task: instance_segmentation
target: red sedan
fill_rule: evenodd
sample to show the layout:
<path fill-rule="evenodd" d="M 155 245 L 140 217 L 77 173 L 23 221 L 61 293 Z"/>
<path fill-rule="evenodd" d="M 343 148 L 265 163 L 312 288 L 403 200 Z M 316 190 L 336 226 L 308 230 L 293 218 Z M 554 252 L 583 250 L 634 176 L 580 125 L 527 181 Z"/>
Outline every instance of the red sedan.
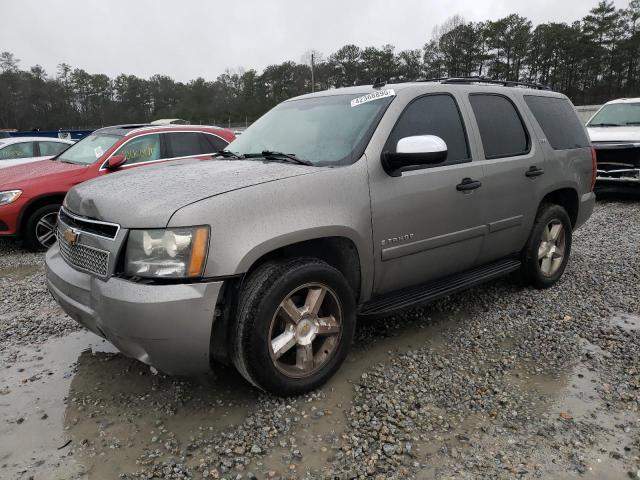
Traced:
<path fill-rule="evenodd" d="M 46 249 L 56 241 L 55 232 L 58 211 L 67 191 L 75 185 L 111 172 L 177 159 L 209 155 L 225 148 L 236 136 L 229 130 L 203 126 L 184 126 L 120 125 L 97 130 L 53 159 L 11 167 L 0 170 L 0 236 L 20 237 L 27 248 L 35 251 Z"/>

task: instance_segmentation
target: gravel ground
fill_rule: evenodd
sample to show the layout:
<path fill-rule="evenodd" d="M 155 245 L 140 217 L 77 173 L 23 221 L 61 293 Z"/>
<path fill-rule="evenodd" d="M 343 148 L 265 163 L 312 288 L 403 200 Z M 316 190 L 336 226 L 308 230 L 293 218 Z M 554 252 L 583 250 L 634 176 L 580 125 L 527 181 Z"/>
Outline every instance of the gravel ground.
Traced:
<path fill-rule="evenodd" d="M 58 478 L 195 479 L 301 478 L 316 479 L 382 478 L 640 478 L 640 295 L 640 201 L 615 199 L 599 202 L 590 223 L 576 233 L 569 268 L 558 286 L 544 292 L 522 287 L 510 277 L 393 317 L 360 324 L 353 353 L 335 378 L 322 389 L 296 399 L 280 399 L 259 393 L 247 386 L 232 369 L 221 367 L 202 379 L 168 378 L 116 353 L 85 349 L 83 333 L 59 310 L 44 288 L 40 255 L 26 255 L 8 243 L 0 243 L 0 358 L 6 365 L 6 380 L 0 377 L 0 394 L 19 395 L 26 376 L 36 395 L 46 395 L 51 385 L 64 386 L 62 396 L 49 407 L 59 406 L 62 419 L 57 427 L 71 445 L 40 457 L 34 456 L 19 464 L 0 449 L 0 478 L 4 469 L 17 478 L 51 478 L 52 472 L 61 472 Z M 0 422 L 10 424 L 9 433 L 21 439 L 21 429 L 37 428 L 35 413 L 18 408 Z M 40 364 L 59 355 L 62 345 L 72 352 L 74 367 L 59 361 L 60 371 Z"/>

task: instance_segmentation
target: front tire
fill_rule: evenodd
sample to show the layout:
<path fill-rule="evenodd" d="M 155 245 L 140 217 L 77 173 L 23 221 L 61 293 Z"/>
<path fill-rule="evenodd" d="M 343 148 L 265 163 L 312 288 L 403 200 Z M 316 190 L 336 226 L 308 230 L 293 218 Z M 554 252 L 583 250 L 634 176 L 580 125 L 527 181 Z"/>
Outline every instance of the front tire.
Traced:
<path fill-rule="evenodd" d="M 539 289 L 544 289 L 553 286 L 561 277 L 569 260 L 572 243 L 572 226 L 569 216 L 564 208 L 555 204 L 543 204 L 539 211 L 526 246 L 523 252 L 523 267 L 522 272 L 525 281 Z"/>
<path fill-rule="evenodd" d="M 23 242 L 26 248 L 34 252 L 47 250 L 56 242 L 57 215 L 61 205 L 51 204 L 39 208 L 29 216 L 25 225 L 25 230 L 23 234 Z"/>
<path fill-rule="evenodd" d="M 348 353 L 354 335 L 356 320 L 355 297 L 349 284 L 339 271 L 322 261 L 314 258 L 303 258 L 265 263 L 248 277 L 240 293 L 237 318 L 233 338 L 232 360 L 239 372 L 250 382 L 259 388 L 277 395 L 298 395 L 314 389 L 326 382 L 340 366 Z"/>

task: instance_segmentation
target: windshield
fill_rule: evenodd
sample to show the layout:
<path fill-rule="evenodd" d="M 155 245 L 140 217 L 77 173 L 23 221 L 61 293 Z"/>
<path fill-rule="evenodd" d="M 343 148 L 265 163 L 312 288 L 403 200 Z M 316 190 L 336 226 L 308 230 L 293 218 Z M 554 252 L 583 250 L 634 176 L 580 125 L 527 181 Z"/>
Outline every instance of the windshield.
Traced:
<path fill-rule="evenodd" d="M 346 164 L 352 163 L 360 157 L 371 134 L 393 97 L 388 96 L 351 105 L 350 101 L 363 95 L 334 95 L 283 102 L 268 112 L 253 124 L 237 139 L 227 146 L 226 150 L 243 155 L 267 151 L 291 154 L 316 166 Z"/>
<path fill-rule="evenodd" d="M 78 142 L 71 146 L 55 159 L 57 160 L 77 164 L 88 165 L 94 163 L 98 159 L 112 146 L 122 137 L 113 135 L 95 134 L 91 134 Z"/>
<path fill-rule="evenodd" d="M 591 120 L 588 125 L 589 127 L 600 126 L 615 126 L 640 125 L 640 103 L 618 103 L 604 106 Z"/>

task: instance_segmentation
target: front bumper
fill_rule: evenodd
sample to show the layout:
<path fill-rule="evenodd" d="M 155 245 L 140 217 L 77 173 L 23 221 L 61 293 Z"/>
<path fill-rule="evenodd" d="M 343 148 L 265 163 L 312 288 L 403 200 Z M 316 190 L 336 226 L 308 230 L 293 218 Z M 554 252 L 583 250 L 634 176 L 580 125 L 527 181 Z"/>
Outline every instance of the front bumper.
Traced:
<path fill-rule="evenodd" d="M 114 277 L 104 281 L 70 267 L 61 256 L 58 246 L 54 245 L 45 256 L 47 285 L 51 293 L 69 316 L 96 334 L 107 339 L 126 355 L 137 359 L 166 373 L 174 375 L 191 375 L 205 372 L 210 369 L 210 352 L 211 334 L 216 305 L 223 283 L 217 282 L 163 285 L 145 285 Z"/>
<path fill-rule="evenodd" d="M 0 206 L 0 236 L 14 236 L 18 234 L 18 225 L 21 212 L 25 204 L 26 199 L 21 198 L 10 204 Z"/>
<path fill-rule="evenodd" d="M 608 170 L 598 170 L 596 179 L 599 184 L 613 186 L 621 184 L 640 186 L 640 168 L 624 168 L 626 169 Z"/>
<path fill-rule="evenodd" d="M 634 142 L 594 142 L 594 148 L 596 149 L 597 165 L 597 183 L 602 186 L 631 185 L 640 186 L 640 143 Z"/>

